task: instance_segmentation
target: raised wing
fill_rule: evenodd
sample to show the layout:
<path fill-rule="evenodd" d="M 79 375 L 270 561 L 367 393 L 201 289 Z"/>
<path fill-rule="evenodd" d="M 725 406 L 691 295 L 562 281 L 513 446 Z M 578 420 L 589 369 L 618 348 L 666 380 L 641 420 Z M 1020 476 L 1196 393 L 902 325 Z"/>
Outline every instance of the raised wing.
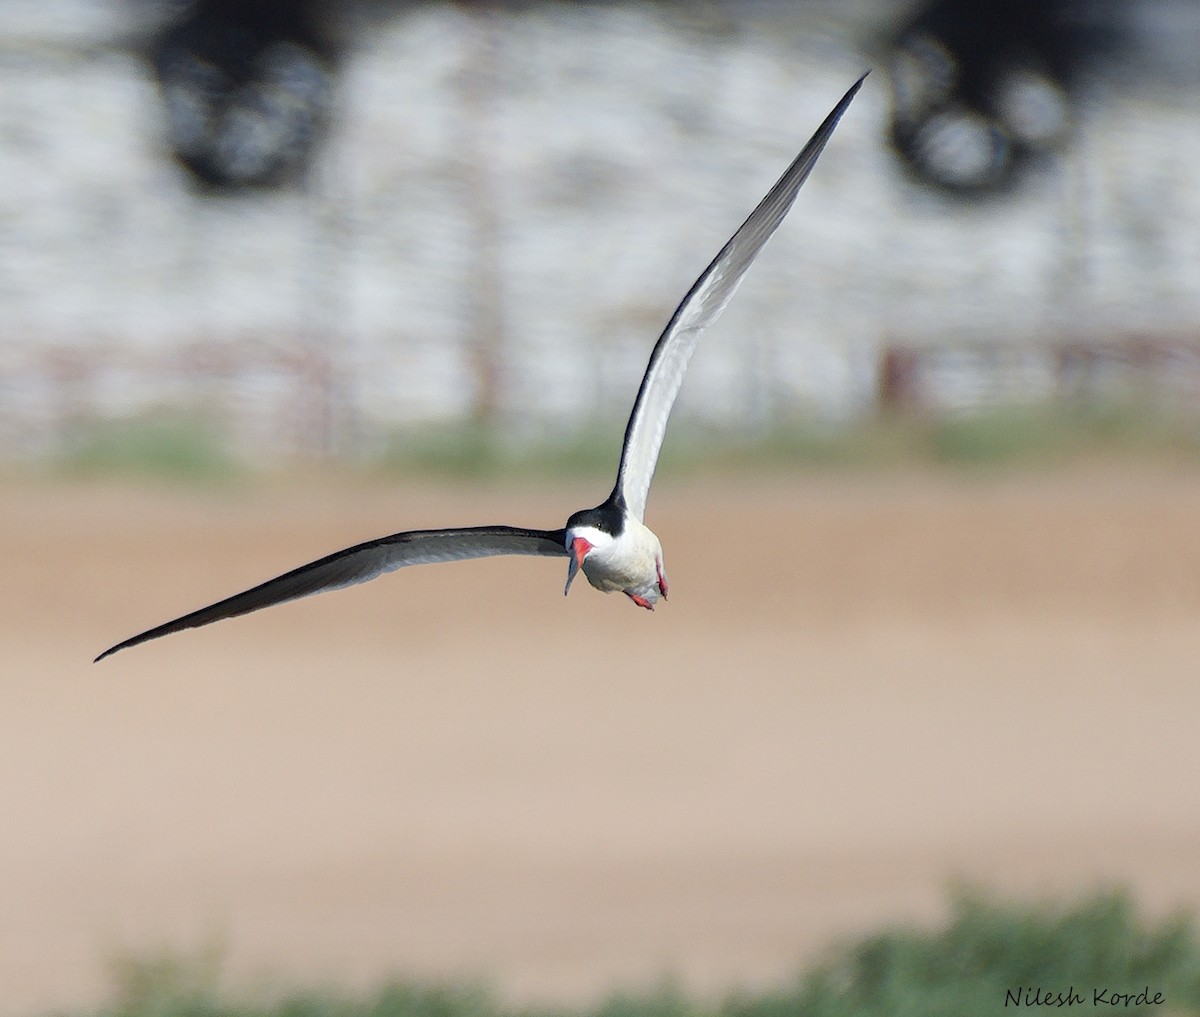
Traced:
<path fill-rule="evenodd" d="M 151 639 L 314 594 L 361 583 L 406 566 L 502 555 L 566 556 L 564 530 L 546 531 L 504 526 L 476 527 L 402 532 L 359 544 L 299 567 L 245 591 L 128 638 L 101 653 L 96 660 Z"/>
<path fill-rule="evenodd" d="M 866 73 L 847 92 L 778 181 L 704 271 L 681 302 L 653 350 L 626 429 L 614 497 L 623 499 L 629 511 L 641 521 L 669 416 L 701 332 L 719 317 L 761 249 L 784 219 L 840 119 L 864 81 Z"/>

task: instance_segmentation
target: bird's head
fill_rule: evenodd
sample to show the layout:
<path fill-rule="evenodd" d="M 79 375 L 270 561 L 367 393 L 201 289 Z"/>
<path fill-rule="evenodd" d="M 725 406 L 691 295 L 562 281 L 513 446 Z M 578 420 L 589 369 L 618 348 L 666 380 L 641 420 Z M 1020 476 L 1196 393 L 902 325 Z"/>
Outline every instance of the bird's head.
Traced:
<path fill-rule="evenodd" d="M 601 560 L 612 550 L 616 542 L 615 536 L 597 524 L 600 520 L 591 520 L 587 513 L 595 510 L 588 510 L 571 516 L 565 531 L 564 545 L 570 560 L 564 594 L 567 594 L 576 575 L 590 556 Z"/>

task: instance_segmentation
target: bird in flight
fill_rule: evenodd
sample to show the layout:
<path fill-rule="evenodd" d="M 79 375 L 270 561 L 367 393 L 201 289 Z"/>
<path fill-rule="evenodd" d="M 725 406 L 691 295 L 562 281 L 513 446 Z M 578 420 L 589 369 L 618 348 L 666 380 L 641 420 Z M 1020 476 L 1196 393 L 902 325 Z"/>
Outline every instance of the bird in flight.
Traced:
<path fill-rule="evenodd" d="M 647 498 L 669 416 L 701 333 L 719 317 L 757 255 L 784 219 L 840 119 L 864 81 L 865 73 L 846 93 L 784 173 L 687 292 L 653 348 L 625 432 L 615 486 L 602 504 L 572 513 L 563 529 L 543 530 L 501 525 L 406 531 L 361 543 L 301 566 L 247 590 L 127 638 L 101 653 L 95 661 L 148 640 L 314 594 L 354 585 L 407 566 L 503 555 L 566 556 L 569 560 L 564 596 L 580 570 L 593 587 L 603 592 L 623 592 L 636 605 L 650 610 L 669 591 L 660 540 L 643 522 Z"/>

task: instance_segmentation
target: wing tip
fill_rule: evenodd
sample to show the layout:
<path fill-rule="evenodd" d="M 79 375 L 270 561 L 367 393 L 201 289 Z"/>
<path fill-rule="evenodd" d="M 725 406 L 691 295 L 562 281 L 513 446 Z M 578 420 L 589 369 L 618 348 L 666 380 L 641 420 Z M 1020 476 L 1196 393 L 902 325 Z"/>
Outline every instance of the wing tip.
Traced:
<path fill-rule="evenodd" d="M 106 649 L 93 659 L 93 665 L 120 651 L 143 643 L 179 630 L 174 621 L 127 638 Z"/>
<path fill-rule="evenodd" d="M 849 104 L 856 95 L 874 68 L 868 67 L 849 88 L 835 109 L 836 118 L 840 119 L 841 113 L 845 111 Z"/>
<path fill-rule="evenodd" d="M 98 663 L 108 657 L 125 648 L 130 645 L 130 641 L 127 640 L 114 645 L 105 650 L 93 659 L 93 664 Z"/>

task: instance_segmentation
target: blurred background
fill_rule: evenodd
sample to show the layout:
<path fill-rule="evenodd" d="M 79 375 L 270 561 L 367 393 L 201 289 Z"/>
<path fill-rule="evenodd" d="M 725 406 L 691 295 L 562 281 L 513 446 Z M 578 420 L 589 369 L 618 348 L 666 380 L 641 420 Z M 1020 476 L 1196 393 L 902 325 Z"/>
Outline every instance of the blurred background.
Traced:
<path fill-rule="evenodd" d="M 1156 400 L 1194 402 L 1200 290 L 1189 267 L 1198 255 L 1195 104 L 1200 16 L 1193 0 L 1085 0 L 1011 4 L 826 2 L 487 4 L 5 1 L 2 276 L 6 329 L 0 371 L 0 436 L 7 459 L 69 449 L 122 419 L 182 417 L 257 465 L 314 455 L 377 456 L 403 426 L 484 421 L 512 441 L 623 419 L 652 341 L 679 297 L 845 88 L 868 65 L 877 69 L 790 225 L 730 311 L 729 336 L 693 365 L 679 419 L 756 429 L 805 418 L 841 422 L 899 402 L 948 408 L 1150 388 Z"/>
<path fill-rule="evenodd" d="M 289 0 L 0 0 L 0 561 L 4 561 L 0 733 L 0 1014 L 92 1007 L 162 951 L 245 986 L 481 978 L 506 1000 L 577 1005 L 665 978 L 706 997 L 778 984 L 840 942 L 895 922 L 928 931 L 947 918 L 947 884 L 982 885 L 1006 900 L 1059 900 L 1117 885 L 1155 920 L 1200 903 L 1200 631 L 1200 186 L 1200 4 L 1194 0 L 742 0 L 521 3 Z M 563 603 L 552 563 L 498 560 L 416 571 L 87 663 L 114 640 L 340 547 L 403 528 L 495 522 L 552 527 L 608 490 L 624 422 L 651 347 L 677 301 L 855 78 L 874 68 L 787 220 L 690 367 L 649 511 L 668 555 L 673 597 L 652 616 L 586 590 Z M 1003 977 L 1160 978 L 1111 959 L 1135 947 L 1123 939 L 1091 967 L 992 974 L 980 999 L 1004 1005 Z M 1091 912 L 1064 956 L 1118 911 Z M 1172 988 L 1175 1013 L 1199 1005 Z"/>

